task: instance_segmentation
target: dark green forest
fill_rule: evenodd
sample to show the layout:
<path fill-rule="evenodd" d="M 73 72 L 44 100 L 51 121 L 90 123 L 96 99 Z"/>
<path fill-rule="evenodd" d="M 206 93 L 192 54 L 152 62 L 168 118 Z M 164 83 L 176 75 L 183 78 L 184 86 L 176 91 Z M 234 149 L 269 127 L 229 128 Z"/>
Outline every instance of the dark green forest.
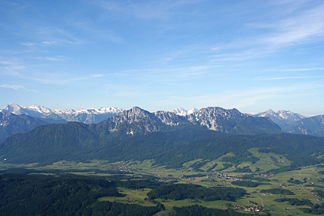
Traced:
<path fill-rule="evenodd" d="M 179 200 L 188 199 L 200 199 L 206 201 L 221 200 L 225 200 L 234 201 L 242 196 L 246 195 L 246 191 L 240 188 L 226 187 L 219 187 L 205 188 L 201 186 L 197 185 L 189 184 L 174 184 L 170 185 L 163 185 L 154 189 L 147 194 L 150 199 L 158 199 L 156 198 L 167 199 Z"/>
<path fill-rule="evenodd" d="M 283 155 L 292 162 L 291 168 L 320 163 L 324 159 L 319 157 L 324 151 L 324 138 L 291 134 L 251 135 L 231 135 L 218 133 L 196 126 L 184 126 L 150 134 L 129 136 L 117 133 L 107 134 L 98 126 L 87 125 L 80 123 L 70 123 L 66 124 L 56 124 L 39 127 L 28 133 L 15 135 L 0 144 L 1 160 L 5 159 L 10 163 L 25 163 L 36 162 L 46 164 L 61 160 L 84 161 L 94 159 L 113 161 L 154 159 L 155 163 L 165 165 L 168 167 L 181 167 L 183 163 L 198 158 L 208 160 L 212 160 L 221 156 L 229 152 L 233 152 L 236 157 L 229 157 L 222 159 L 235 165 L 243 161 L 256 162 L 258 159 L 252 156 L 248 149 L 253 148 L 258 148 L 260 152 L 269 152 Z"/>
<path fill-rule="evenodd" d="M 66 174 L 37 175 L 35 174 L 21 174 L 17 173 L 6 173 L 0 175 L 0 211 L 2 216 L 33 216 L 37 215 L 42 216 L 52 216 L 56 215 L 65 216 L 71 215 L 94 216 L 151 216 L 156 213 L 164 210 L 164 206 L 160 203 L 152 200 L 158 198 L 179 200 L 180 199 L 227 200 L 234 201 L 246 194 L 245 190 L 237 188 L 225 187 L 206 188 L 198 185 L 172 184 L 165 185 L 153 180 L 140 180 L 119 178 L 89 177 Z M 98 201 L 98 198 L 108 196 L 121 197 L 125 195 L 118 192 L 120 186 L 128 188 L 134 188 L 138 189 L 142 186 L 149 187 L 153 189 L 147 196 L 157 205 L 152 207 L 148 207 L 132 204 L 125 204 L 116 202 Z M 173 208 L 173 212 L 177 215 L 206 215 L 243 216 L 248 214 L 238 213 L 232 210 L 223 210 L 213 209 L 197 206 L 190 206 L 179 208 Z"/>
<path fill-rule="evenodd" d="M 20 215 L 31 216 L 39 215 L 41 216 L 58 215 L 62 216 L 75 215 L 82 215 L 86 216 L 95 215 L 107 215 L 116 216 L 121 215 L 126 216 L 137 216 L 152 215 L 157 212 L 161 211 L 161 207 L 146 207 L 135 205 L 124 204 L 112 202 L 98 202 L 97 199 L 104 196 L 124 196 L 118 192 L 116 187 L 117 183 L 113 181 L 109 181 L 102 178 L 67 175 L 48 176 L 42 175 L 4 174 L 0 176 L 0 209 L 1 215 L 8 216 L 22 216 Z"/>
<path fill-rule="evenodd" d="M 260 191 L 262 193 L 267 193 L 276 194 L 289 195 L 293 195 L 295 194 L 291 191 L 286 189 L 280 188 L 273 188 L 269 189 L 265 189 Z"/>
<path fill-rule="evenodd" d="M 287 202 L 291 205 L 299 206 L 304 205 L 312 206 L 313 205 L 311 201 L 303 199 L 301 200 L 302 199 L 290 198 L 278 198 L 280 199 L 275 199 L 275 201 L 280 202 Z"/>
<path fill-rule="evenodd" d="M 203 207 L 196 205 L 192 205 L 194 206 L 182 207 L 175 207 L 176 215 L 179 216 L 248 216 L 252 214 L 240 213 L 236 212 L 232 210 L 226 210 L 212 209 Z"/>

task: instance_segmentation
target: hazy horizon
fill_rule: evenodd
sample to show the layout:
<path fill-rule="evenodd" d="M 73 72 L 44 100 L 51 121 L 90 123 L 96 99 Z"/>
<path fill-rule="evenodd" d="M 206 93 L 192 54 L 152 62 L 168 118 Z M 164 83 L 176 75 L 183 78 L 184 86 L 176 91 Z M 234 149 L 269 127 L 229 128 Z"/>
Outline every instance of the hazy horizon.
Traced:
<path fill-rule="evenodd" d="M 245 113 L 258 113 L 269 109 L 278 110 L 288 110 L 308 116 L 324 113 L 324 55 L 324 2 L 319 0 L 288 0 L 266 1 L 249 0 L 243 2 L 231 0 L 227 1 L 198 0 L 156 1 L 152 0 L 126 1 L 104 0 L 39 1 L 3 0 L 0 4 L 0 78 L 0 107 L 15 103 L 26 106 L 35 104 L 53 108 L 119 107 L 125 109 L 137 106 L 151 111 L 160 110 L 172 110 L 180 107 L 189 108 L 199 108 L 213 106 L 228 108 L 236 108 Z"/>

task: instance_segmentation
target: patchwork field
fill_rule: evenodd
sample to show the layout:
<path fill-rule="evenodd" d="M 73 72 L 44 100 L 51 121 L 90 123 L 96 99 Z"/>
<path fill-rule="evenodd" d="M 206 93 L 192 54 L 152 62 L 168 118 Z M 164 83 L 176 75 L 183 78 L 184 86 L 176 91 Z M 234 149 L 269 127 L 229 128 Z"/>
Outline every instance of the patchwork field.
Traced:
<path fill-rule="evenodd" d="M 205 200 L 201 198 L 189 198 L 184 195 L 182 199 L 162 198 L 151 199 L 148 195 L 159 186 L 138 186 L 118 186 L 118 192 L 124 196 L 103 196 L 98 198 L 98 202 L 115 202 L 125 204 L 133 204 L 146 207 L 152 207 L 158 204 L 163 206 L 165 215 L 171 215 L 175 208 L 196 205 L 212 209 L 226 210 L 231 209 L 237 212 L 246 213 L 254 215 L 276 215 L 280 216 L 311 215 L 322 214 L 324 183 L 324 164 L 308 166 L 297 169 L 279 170 L 290 165 L 290 161 L 283 156 L 270 153 L 262 153 L 255 149 L 248 150 L 256 161 L 233 161 L 234 153 L 228 153 L 217 159 L 211 161 L 200 159 L 184 163 L 182 168 L 169 168 L 155 164 L 153 160 L 137 161 L 124 161 L 112 163 L 108 161 L 95 160 L 82 162 L 62 161 L 46 165 L 32 164 L 18 165 L 0 163 L 0 169 L 4 171 L 8 169 L 12 172 L 21 172 L 21 169 L 27 169 L 30 173 L 51 175 L 62 174 L 72 174 L 82 176 L 102 177 L 111 180 L 117 180 L 123 182 L 128 182 L 146 180 L 159 184 L 176 185 L 181 184 L 192 185 L 199 185 L 203 188 L 216 188 L 220 187 L 233 188 L 240 188 L 246 191 L 245 195 L 234 200 Z M 308 212 L 304 209 L 313 210 Z"/>

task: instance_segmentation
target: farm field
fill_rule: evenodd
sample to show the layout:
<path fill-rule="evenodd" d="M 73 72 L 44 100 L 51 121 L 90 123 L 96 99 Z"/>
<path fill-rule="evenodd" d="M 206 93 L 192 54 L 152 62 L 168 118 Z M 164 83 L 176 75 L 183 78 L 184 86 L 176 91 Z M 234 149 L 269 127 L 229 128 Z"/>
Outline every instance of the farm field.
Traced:
<path fill-rule="evenodd" d="M 125 204 L 133 204 L 146 207 L 152 207 L 157 205 L 157 203 L 162 204 L 164 208 L 164 214 L 172 214 L 174 207 L 184 207 L 196 205 L 212 209 L 217 209 L 226 210 L 231 209 L 237 212 L 253 214 L 254 215 L 315 215 L 317 214 L 306 213 L 303 209 L 311 209 L 310 203 L 313 205 L 319 205 L 323 203 L 323 199 L 317 191 L 324 191 L 324 180 L 323 176 L 324 168 L 323 164 L 307 166 L 294 170 L 267 172 L 271 168 L 276 168 L 280 167 L 279 165 L 269 166 L 266 160 L 281 160 L 286 166 L 290 162 L 275 155 L 259 155 L 257 156 L 264 160 L 264 163 L 258 162 L 253 165 L 258 169 L 251 168 L 251 172 L 236 172 L 238 168 L 247 166 L 252 167 L 245 163 L 235 164 L 225 169 L 222 163 L 222 158 L 212 161 L 196 160 L 185 163 L 182 168 L 168 168 L 159 165 L 155 165 L 153 160 L 139 161 L 124 161 L 113 163 L 106 161 L 95 160 L 84 162 L 61 161 L 43 166 L 36 164 L 27 164 L 18 166 L 13 164 L 0 164 L 0 169 L 20 172 L 21 170 L 27 169 L 30 173 L 51 175 L 64 174 L 72 174 L 78 176 L 97 177 L 127 182 L 147 180 L 155 182 L 159 184 L 178 185 L 178 184 L 197 185 L 207 188 L 223 187 L 230 188 L 240 188 L 246 191 L 245 195 L 233 201 L 229 200 L 205 200 L 198 198 L 186 198 L 180 199 L 162 198 L 150 199 L 148 194 L 157 187 L 153 186 L 146 187 L 142 185 L 133 187 L 118 186 L 118 190 L 123 196 L 118 197 L 112 196 L 103 196 L 97 199 L 100 202 L 115 202 Z M 305 204 L 301 203 L 290 203 L 288 199 L 307 201 Z M 272 193 L 272 189 L 280 189 Z"/>

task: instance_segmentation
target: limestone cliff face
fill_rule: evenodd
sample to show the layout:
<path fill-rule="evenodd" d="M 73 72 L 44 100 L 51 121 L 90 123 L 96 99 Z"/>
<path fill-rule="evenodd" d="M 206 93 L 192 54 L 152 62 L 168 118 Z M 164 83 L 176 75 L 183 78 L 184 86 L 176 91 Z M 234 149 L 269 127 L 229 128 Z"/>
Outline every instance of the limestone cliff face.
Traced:
<path fill-rule="evenodd" d="M 241 121 L 249 115 L 245 114 L 244 114 L 240 112 L 236 109 L 225 109 L 218 107 L 209 107 L 207 108 L 203 108 L 198 111 L 191 114 L 187 116 L 188 120 L 194 123 L 197 123 L 208 128 L 208 129 L 216 131 L 228 133 L 233 128 Z"/>

